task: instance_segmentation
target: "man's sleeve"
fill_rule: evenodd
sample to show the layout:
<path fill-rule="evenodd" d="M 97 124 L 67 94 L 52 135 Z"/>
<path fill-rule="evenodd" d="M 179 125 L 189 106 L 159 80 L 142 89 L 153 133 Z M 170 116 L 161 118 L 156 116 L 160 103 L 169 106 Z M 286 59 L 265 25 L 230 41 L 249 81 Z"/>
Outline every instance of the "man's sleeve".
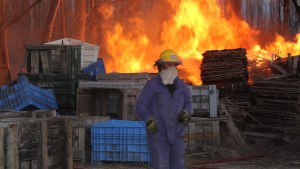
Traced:
<path fill-rule="evenodd" d="M 151 112 L 149 112 L 150 108 L 149 110 L 150 103 L 153 97 L 154 91 L 154 89 L 153 84 L 152 86 L 149 82 L 149 80 L 144 87 L 136 103 L 135 110 L 136 116 L 137 114 L 138 119 L 145 121 L 147 121 L 151 116 Z"/>

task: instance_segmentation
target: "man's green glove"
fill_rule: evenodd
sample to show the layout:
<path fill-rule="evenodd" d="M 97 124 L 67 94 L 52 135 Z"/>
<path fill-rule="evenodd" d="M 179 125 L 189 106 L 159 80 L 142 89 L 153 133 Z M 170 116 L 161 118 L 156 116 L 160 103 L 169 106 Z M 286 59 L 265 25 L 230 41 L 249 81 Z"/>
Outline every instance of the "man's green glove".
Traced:
<path fill-rule="evenodd" d="M 153 134 L 157 133 L 158 129 L 158 126 L 156 122 L 152 117 L 151 119 L 149 119 L 146 123 L 146 128 L 148 132 L 148 133 Z"/>
<path fill-rule="evenodd" d="M 185 110 L 181 110 L 179 115 L 178 118 L 180 122 L 186 122 L 188 119 L 188 112 Z"/>

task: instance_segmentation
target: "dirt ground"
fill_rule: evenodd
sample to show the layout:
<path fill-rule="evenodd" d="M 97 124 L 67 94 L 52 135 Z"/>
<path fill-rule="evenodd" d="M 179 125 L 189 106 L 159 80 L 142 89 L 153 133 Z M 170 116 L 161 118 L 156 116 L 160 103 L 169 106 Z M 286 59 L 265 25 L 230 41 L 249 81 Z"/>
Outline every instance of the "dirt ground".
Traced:
<path fill-rule="evenodd" d="M 278 146 L 250 147 L 249 149 L 244 149 L 237 147 L 226 148 L 222 147 L 212 147 L 206 146 L 202 148 L 192 152 L 186 152 L 185 160 L 187 169 L 300 169 L 300 146 L 296 146 L 292 144 L 288 144 L 290 145 Z M 75 163 L 74 165 L 74 169 L 110 169 L 114 168 L 123 169 L 139 169 L 152 168 L 147 164 L 141 162 L 133 163 L 103 162 L 102 164 L 96 165 L 81 164 Z"/>
<path fill-rule="evenodd" d="M 253 139 L 245 139 L 248 147 L 240 147 L 232 137 L 222 128 L 220 137 L 221 145 L 217 147 L 213 146 L 201 146 L 192 151 L 186 149 L 185 161 L 186 165 L 186 169 L 300 169 L 300 134 L 290 135 L 289 139 L 263 139 L 259 138 Z M 98 165 L 80 164 L 74 164 L 74 169 L 113 169 L 111 168 L 120 169 L 151 169 L 150 165 L 140 162 L 132 163 L 108 162 L 104 162 Z"/>

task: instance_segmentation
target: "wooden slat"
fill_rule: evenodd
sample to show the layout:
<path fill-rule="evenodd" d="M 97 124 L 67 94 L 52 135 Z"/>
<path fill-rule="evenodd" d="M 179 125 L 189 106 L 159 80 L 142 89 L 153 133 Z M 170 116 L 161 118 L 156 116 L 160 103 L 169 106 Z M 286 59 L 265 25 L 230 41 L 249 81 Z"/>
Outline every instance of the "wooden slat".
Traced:
<path fill-rule="evenodd" d="M 6 153 L 7 165 L 7 169 L 19 169 L 19 158 L 18 147 L 19 143 L 18 136 L 18 129 L 16 124 L 10 124 L 7 129 L 8 134 L 7 137 L 7 148 Z"/>
<path fill-rule="evenodd" d="M 43 72 L 41 73 L 51 73 L 50 70 L 50 57 L 48 56 L 48 52 L 46 51 L 40 51 L 40 55 L 41 59 L 42 67 Z"/>
<path fill-rule="evenodd" d="M 30 73 L 39 73 L 39 51 L 37 50 L 32 50 L 31 53 L 31 59 L 30 57 L 31 61 L 31 69 Z"/>
<path fill-rule="evenodd" d="M 65 155 L 66 159 L 65 161 L 66 163 L 66 169 L 73 169 L 73 156 L 72 152 L 73 154 L 72 147 L 72 121 L 70 117 L 64 117 L 64 123 L 66 135 L 66 144 L 65 142 L 66 150 L 66 157 Z"/>
<path fill-rule="evenodd" d="M 48 147 L 47 143 L 48 139 L 47 140 L 48 133 L 47 122 L 43 120 L 41 121 L 40 122 L 40 129 L 38 130 L 39 132 L 38 152 L 38 167 L 41 168 L 48 168 Z"/>
<path fill-rule="evenodd" d="M 5 169 L 5 163 L 4 159 L 5 161 L 4 155 L 5 155 L 4 140 L 4 128 L 1 128 L 0 126 L 0 169 Z"/>

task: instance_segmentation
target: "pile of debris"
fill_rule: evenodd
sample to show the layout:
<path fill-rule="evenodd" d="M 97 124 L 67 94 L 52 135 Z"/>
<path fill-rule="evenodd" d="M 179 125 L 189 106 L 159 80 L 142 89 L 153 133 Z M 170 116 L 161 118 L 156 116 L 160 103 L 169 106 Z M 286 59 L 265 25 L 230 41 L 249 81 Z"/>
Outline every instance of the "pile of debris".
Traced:
<path fill-rule="evenodd" d="M 300 76 L 299 56 L 295 56 L 293 57 L 289 55 L 287 58 L 278 58 L 271 63 L 270 67 L 272 74 L 272 76 L 264 80 L 254 81 L 252 94 L 253 94 L 254 105 L 249 114 L 253 117 L 249 119 L 246 126 L 248 134 L 249 135 L 261 138 L 277 139 L 280 138 L 288 138 L 298 133 L 300 128 L 299 124 L 300 120 L 300 111 L 300 81 L 299 74 Z"/>
<path fill-rule="evenodd" d="M 216 84 L 219 89 L 224 88 L 224 89 L 232 91 L 232 87 L 239 91 L 248 87 L 247 82 L 249 78 L 247 67 L 248 62 L 246 55 L 246 49 L 242 48 L 238 48 L 239 49 L 216 50 L 207 51 L 203 53 L 203 58 L 201 68 L 201 79 L 204 85 Z M 221 94 L 222 97 L 222 93 Z"/>
<path fill-rule="evenodd" d="M 300 81 L 290 81 L 279 79 L 281 80 L 274 80 L 258 81 L 254 82 L 253 87 L 253 91 L 255 94 L 255 104 L 254 108 L 250 112 L 251 116 L 252 116 L 257 120 L 255 121 L 251 119 L 247 125 L 249 130 L 261 131 L 271 133 L 295 133 L 296 127 L 300 120 L 297 120 L 300 116 L 299 110 L 300 106 Z"/>

